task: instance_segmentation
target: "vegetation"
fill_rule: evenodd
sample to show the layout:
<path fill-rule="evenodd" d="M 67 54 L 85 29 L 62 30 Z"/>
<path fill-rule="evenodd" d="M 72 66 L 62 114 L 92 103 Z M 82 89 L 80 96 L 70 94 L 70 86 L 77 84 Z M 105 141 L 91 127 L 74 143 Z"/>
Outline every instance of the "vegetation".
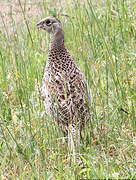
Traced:
<path fill-rule="evenodd" d="M 17 4 L 20 9 L 20 15 L 21 19 L 18 25 L 13 10 L 8 15 L 8 21 L 1 12 L 0 47 L 0 147 L 0 179 L 72 179 L 86 179 L 119 178 L 136 179 L 136 75 L 136 13 L 136 7 L 135 0 L 117 0 L 93 1 L 89 0 L 81 1 L 74 1 L 70 0 L 66 2 L 57 0 L 54 9 L 54 2 L 36 1 L 28 2 L 18 0 Z M 81 157 L 84 165 L 80 166 L 70 162 L 67 150 L 67 145 L 64 139 L 63 134 L 59 128 L 46 114 L 39 94 L 39 90 L 41 83 L 44 65 L 47 58 L 49 39 L 48 34 L 43 31 L 38 32 L 36 28 L 36 22 L 42 18 L 49 15 L 57 15 L 63 24 L 65 35 L 65 40 L 66 46 L 73 56 L 79 66 L 85 74 L 88 82 L 88 87 L 92 90 L 91 122 L 88 123 L 82 135 L 83 139 L 81 145 Z M 27 5 L 39 7 L 42 9 L 38 16 L 34 15 L 28 18 L 27 11 Z"/>

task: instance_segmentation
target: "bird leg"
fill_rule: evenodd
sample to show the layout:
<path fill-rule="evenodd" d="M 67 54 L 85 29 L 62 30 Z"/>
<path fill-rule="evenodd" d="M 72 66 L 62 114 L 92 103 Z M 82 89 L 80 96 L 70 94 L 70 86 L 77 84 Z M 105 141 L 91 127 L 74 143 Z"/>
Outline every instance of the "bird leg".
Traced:
<path fill-rule="evenodd" d="M 80 144 L 80 128 L 72 125 L 73 124 L 69 124 L 68 129 L 68 149 L 70 154 L 72 154 L 74 162 L 76 162 L 77 157 L 76 159 L 77 154 L 81 151 L 79 151 L 80 147 L 79 148 Z"/>

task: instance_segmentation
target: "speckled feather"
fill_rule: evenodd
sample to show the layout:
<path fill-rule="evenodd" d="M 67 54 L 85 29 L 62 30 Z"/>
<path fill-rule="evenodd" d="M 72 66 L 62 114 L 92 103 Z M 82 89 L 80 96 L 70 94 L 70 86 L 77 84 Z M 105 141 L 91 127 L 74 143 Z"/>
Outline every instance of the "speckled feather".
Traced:
<path fill-rule="evenodd" d="M 84 124 L 88 118 L 89 113 L 88 110 L 87 93 L 87 89 L 85 81 L 82 73 L 79 69 L 75 64 L 69 53 L 62 44 L 62 45 L 59 50 L 54 48 L 49 51 L 49 55 L 48 62 L 45 68 L 44 73 L 43 81 L 41 91 L 42 89 L 42 95 L 45 105 L 47 111 L 62 127 L 64 131 L 67 130 L 68 124 L 72 122 L 73 125 L 75 123 L 82 126 L 83 128 Z M 79 122 L 80 124 L 77 123 Z"/>

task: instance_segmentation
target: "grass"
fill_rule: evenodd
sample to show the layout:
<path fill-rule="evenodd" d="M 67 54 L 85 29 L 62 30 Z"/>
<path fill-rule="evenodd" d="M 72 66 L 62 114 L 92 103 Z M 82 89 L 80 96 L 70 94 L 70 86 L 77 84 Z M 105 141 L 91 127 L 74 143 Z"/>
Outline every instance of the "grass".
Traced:
<path fill-rule="evenodd" d="M 81 179 L 98 179 L 119 178 L 136 179 L 136 173 L 136 93 L 136 25 L 135 21 L 136 17 L 135 13 L 136 9 L 136 5 L 134 0 L 111 0 L 95 2 L 87 0 L 82 2 L 70 0 L 66 2 L 60 1 L 56 1 L 56 7 L 54 8 L 54 3 L 50 2 L 39 1 L 38 5 L 42 10 L 41 14 L 28 18 L 27 11 L 27 3 L 18 0 L 18 5 L 20 8 L 20 15 L 22 19 L 18 25 L 13 12 L 8 15 L 10 19 L 10 23 L 5 20 L 3 14 L 1 14 L 0 47 L 0 147 L 0 175 L 1 179 Z M 83 140 L 81 146 L 81 156 L 83 160 L 83 167 L 69 163 L 67 148 L 67 144 L 62 141 L 63 135 L 61 131 L 46 114 L 41 100 L 39 94 L 39 89 L 41 84 L 43 69 L 47 56 L 49 40 L 49 36 L 44 32 L 38 32 L 35 26 L 36 22 L 43 17 L 56 14 L 60 18 L 63 23 L 65 34 L 65 40 L 66 46 L 70 51 L 79 66 L 85 74 L 88 84 L 92 91 L 92 105 L 91 109 L 92 119 L 92 128 L 89 123 L 83 133 Z M 34 6 L 37 3 L 29 3 Z"/>

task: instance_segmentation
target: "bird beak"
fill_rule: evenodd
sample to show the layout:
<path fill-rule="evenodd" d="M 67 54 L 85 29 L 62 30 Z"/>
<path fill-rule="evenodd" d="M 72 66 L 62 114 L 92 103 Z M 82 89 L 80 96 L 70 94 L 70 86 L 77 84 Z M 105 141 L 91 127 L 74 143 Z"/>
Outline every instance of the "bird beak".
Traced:
<path fill-rule="evenodd" d="M 42 24 L 40 23 L 42 22 L 36 24 L 36 25 L 39 31 L 40 28 L 41 30 L 42 28 Z"/>

